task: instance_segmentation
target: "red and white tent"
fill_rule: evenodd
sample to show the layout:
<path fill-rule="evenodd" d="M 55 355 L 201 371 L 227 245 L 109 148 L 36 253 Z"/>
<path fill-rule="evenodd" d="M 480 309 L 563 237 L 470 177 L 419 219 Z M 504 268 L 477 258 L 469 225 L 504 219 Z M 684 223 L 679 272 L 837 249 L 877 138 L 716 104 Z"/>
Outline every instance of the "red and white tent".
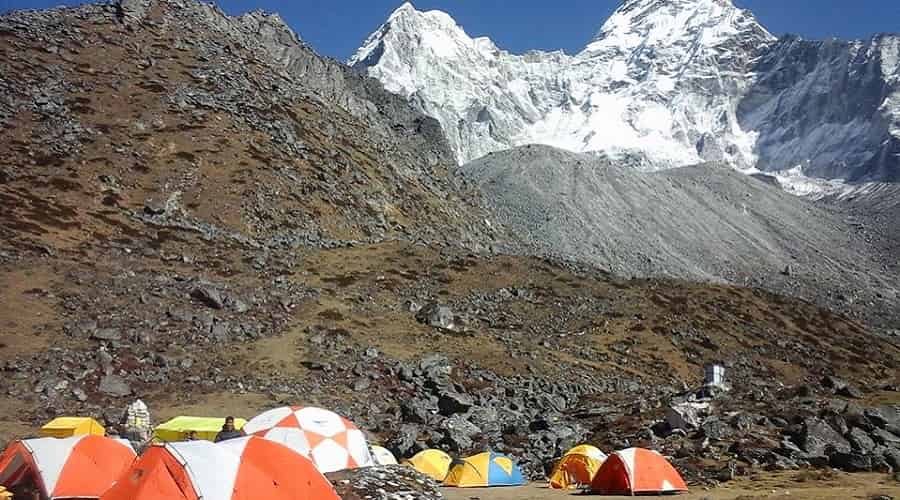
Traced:
<path fill-rule="evenodd" d="M 248 434 L 256 435 L 285 445 L 311 459 L 318 469 L 324 473 L 374 465 L 364 434 L 353 423 L 331 411 L 313 407 L 281 407 L 266 412 L 250 420 L 243 429 Z"/>
<path fill-rule="evenodd" d="M 46 438 L 18 441 L 11 444 L 0 456 L 0 484 L 10 489 L 22 484 L 31 483 L 39 489 L 44 497 L 52 499 L 73 498 L 99 498 L 132 463 L 137 455 L 127 441 L 92 435 L 83 435 L 64 439 Z"/>
<path fill-rule="evenodd" d="M 592 481 L 591 487 L 592 491 L 604 494 L 622 494 L 626 495 L 643 494 L 657 494 L 687 492 L 688 488 L 681 476 L 667 460 L 659 452 L 638 448 L 632 448 L 618 451 L 609 456 L 597 472 Z"/>
<path fill-rule="evenodd" d="M 332 486 L 309 460 L 284 446 L 258 437 L 244 437 L 215 444 L 207 441 L 176 442 L 151 446 L 100 500 L 294 500 L 340 500 Z"/>

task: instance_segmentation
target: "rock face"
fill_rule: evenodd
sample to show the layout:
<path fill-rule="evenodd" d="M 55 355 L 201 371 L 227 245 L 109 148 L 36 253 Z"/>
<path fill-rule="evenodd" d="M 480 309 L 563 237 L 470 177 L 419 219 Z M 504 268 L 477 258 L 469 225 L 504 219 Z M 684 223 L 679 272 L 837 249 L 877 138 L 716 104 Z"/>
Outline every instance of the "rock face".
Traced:
<path fill-rule="evenodd" d="M 407 3 L 392 14 L 348 62 L 351 66 L 382 81 L 387 89 L 402 95 L 440 122 L 461 164 L 490 152 L 530 143 L 546 144 L 578 152 L 598 152 L 647 169 L 669 168 L 707 161 L 722 161 L 743 169 L 785 170 L 802 165 L 808 175 L 846 179 L 896 179 L 900 101 L 897 52 L 899 38 L 885 35 L 866 42 L 807 42 L 791 37 L 778 41 L 748 12 L 735 7 L 730 0 L 626 0 L 580 53 L 573 56 L 560 52 L 514 55 L 500 49 L 488 38 L 471 39 L 449 16 L 439 11 L 420 12 Z"/>
<path fill-rule="evenodd" d="M 791 36 L 785 37 L 770 48 L 754 67 L 757 77 L 740 102 L 738 112 L 741 128 L 758 133 L 755 150 L 758 156 L 757 168 L 766 171 L 802 166 L 804 174 L 814 177 L 855 181 L 900 181 L 900 56 L 900 36 L 878 35 L 867 41 L 807 41 Z"/>

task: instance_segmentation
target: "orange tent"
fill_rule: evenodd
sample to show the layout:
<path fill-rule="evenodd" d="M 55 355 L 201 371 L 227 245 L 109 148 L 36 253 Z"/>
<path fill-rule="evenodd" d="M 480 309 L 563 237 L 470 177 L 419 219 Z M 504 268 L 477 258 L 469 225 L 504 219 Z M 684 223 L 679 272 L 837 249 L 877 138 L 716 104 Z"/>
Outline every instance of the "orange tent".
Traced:
<path fill-rule="evenodd" d="M 0 456 L 0 484 L 8 488 L 26 485 L 37 487 L 41 492 L 43 498 L 99 498 L 134 461 L 135 453 L 127 441 L 92 435 L 83 435 L 64 439 L 46 438 L 18 441 L 10 445 Z"/>
<path fill-rule="evenodd" d="M 664 457 L 655 451 L 637 448 L 632 448 L 612 453 L 597 472 L 591 484 L 592 491 L 604 494 L 656 494 L 686 492 L 688 489 L 682 477 Z"/>
<path fill-rule="evenodd" d="M 100 500 L 195 500 L 204 499 L 227 500 L 293 500 L 297 499 L 340 500 L 330 483 L 315 467 L 311 461 L 280 444 L 258 437 L 244 437 L 215 444 L 207 441 L 197 441 L 157 444 L 147 450 Z"/>
<path fill-rule="evenodd" d="M 284 445 L 312 460 L 318 470 L 324 473 L 375 465 L 371 456 L 364 433 L 349 420 L 331 411 L 314 407 L 301 407 L 295 406 L 276 408 L 265 412 L 248 421 L 242 430 L 247 434 L 259 436 Z"/>

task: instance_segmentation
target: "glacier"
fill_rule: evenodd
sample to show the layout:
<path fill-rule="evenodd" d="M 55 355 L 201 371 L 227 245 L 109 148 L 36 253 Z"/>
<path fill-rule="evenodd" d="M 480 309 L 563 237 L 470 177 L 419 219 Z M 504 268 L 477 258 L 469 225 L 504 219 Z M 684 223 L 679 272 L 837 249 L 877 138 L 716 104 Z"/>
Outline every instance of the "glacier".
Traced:
<path fill-rule="evenodd" d="M 749 11 L 739 9 L 729 0 L 625 0 L 581 52 L 570 56 L 562 51 L 515 54 L 503 50 L 487 37 L 471 38 L 450 15 L 440 11 L 421 12 L 408 2 L 400 6 L 347 62 L 354 69 L 377 79 L 391 92 L 402 95 L 422 111 L 439 121 L 460 165 L 494 152 L 526 144 L 542 144 L 577 152 L 594 153 L 649 172 L 709 161 L 722 161 L 744 171 L 789 172 L 788 178 L 800 176 L 847 181 L 900 180 L 900 97 L 898 63 L 900 36 L 880 35 L 867 42 L 807 41 L 791 36 L 778 39 L 765 29 Z"/>

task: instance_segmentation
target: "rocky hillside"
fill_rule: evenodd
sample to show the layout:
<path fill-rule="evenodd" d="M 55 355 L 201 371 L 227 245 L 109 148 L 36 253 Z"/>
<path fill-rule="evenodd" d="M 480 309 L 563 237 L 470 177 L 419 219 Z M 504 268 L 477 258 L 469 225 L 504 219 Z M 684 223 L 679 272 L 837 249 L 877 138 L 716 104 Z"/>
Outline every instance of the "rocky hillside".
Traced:
<path fill-rule="evenodd" d="M 527 146 L 485 156 L 458 169 L 458 174 L 472 181 L 497 221 L 513 230 L 535 252 L 589 262 L 624 276 L 675 276 L 694 280 L 723 281 L 798 296 L 852 314 L 892 331 L 900 324 L 896 311 L 900 298 L 900 281 L 892 251 L 871 243 L 859 227 L 841 213 L 788 194 L 768 182 L 736 172 L 725 165 L 713 163 L 646 174 L 591 155 L 583 155 L 543 146 Z"/>
<path fill-rule="evenodd" d="M 418 114 L 372 81 L 354 75 L 339 64 L 322 59 L 300 42 L 277 17 L 253 13 L 232 20 L 211 6 L 190 2 L 126 2 L 122 8 L 100 5 L 71 10 L 14 13 L 3 17 L 2 102 L 3 138 L 4 241 L 23 250 L 61 239 L 71 248 L 96 245 L 101 237 L 128 241 L 128 227 L 134 224 L 187 228 L 207 238 L 217 233 L 253 246 L 292 246 L 399 236 L 468 243 L 491 241 L 485 228 L 468 224 L 475 214 L 454 200 L 445 167 L 453 162 L 435 121 Z"/>
<path fill-rule="evenodd" d="M 652 170 L 684 166 L 707 161 L 720 161 L 745 170 L 779 171 L 802 167 L 806 176 L 854 181 L 898 181 L 898 119 L 900 115 L 898 48 L 900 37 L 885 34 L 866 41 L 805 41 L 792 36 L 777 41 L 749 11 L 737 8 L 731 0 L 625 0 L 579 54 L 533 51 L 519 56 L 503 50 L 486 37 L 472 39 L 450 16 L 440 11 L 420 12 L 407 2 L 368 38 L 348 64 L 382 81 L 387 89 L 400 94 L 440 122 L 461 164 L 485 154 L 527 144 L 545 144 L 571 151 L 600 153 L 632 166 Z"/>
<path fill-rule="evenodd" d="M 656 279 L 629 281 L 564 259 L 529 256 L 516 248 L 506 230 L 481 208 L 480 194 L 455 181 L 449 170 L 455 159 L 432 121 L 337 63 L 317 57 L 274 17 L 254 14 L 232 19 L 206 4 L 174 0 L 117 3 L 0 16 L 0 75 L 4 156 L 0 162 L 0 417 L 3 439 L 32 434 L 37 425 L 60 413 L 96 416 L 115 429 L 125 404 L 138 396 L 148 401 L 156 421 L 179 414 L 251 416 L 266 408 L 285 403 L 323 405 L 344 413 L 402 456 L 428 445 L 463 453 L 489 447 L 514 454 L 532 475 L 573 442 L 591 438 L 606 448 L 655 440 L 659 448 L 680 450 L 681 464 L 692 480 L 709 484 L 729 460 L 783 468 L 832 459 L 819 448 L 792 449 L 787 443 L 804 443 L 804 419 L 826 413 L 833 398 L 849 398 L 870 411 L 897 400 L 899 346 L 876 338 L 866 324 L 803 302 L 747 288 Z M 711 446 L 703 429 L 675 434 L 657 426 L 663 408 L 700 379 L 704 362 L 723 360 L 736 383 Z M 895 445 L 856 451 L 875 469 L 890 461 Z M 868 433 L 887 440 L 894 421 L 870 417 Z M 745 448 L 731 447 L 761 433 L 770 438 Z M 821 385 L 827 376 L 840 378 L 848 386 Z M 752 416 L 753 423 L 730 417 L 736 412 Z"/>

